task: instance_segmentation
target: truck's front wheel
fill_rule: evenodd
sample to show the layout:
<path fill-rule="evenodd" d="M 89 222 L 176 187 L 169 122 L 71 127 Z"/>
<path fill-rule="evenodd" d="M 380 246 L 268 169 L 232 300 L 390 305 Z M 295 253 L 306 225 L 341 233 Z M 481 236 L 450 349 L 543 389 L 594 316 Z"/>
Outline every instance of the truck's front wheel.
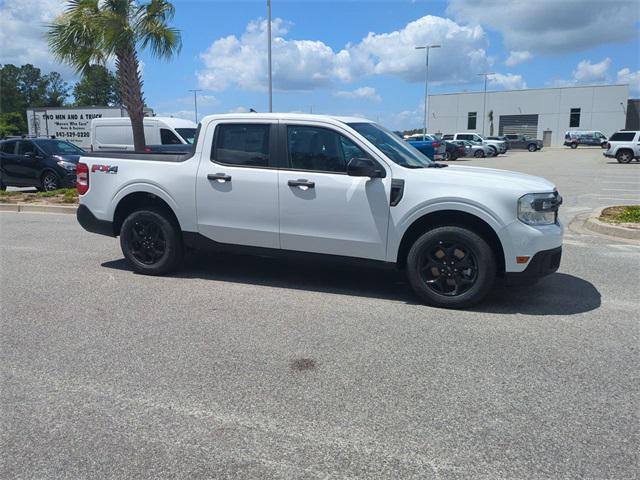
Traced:
<path fill-rule="evenodd" d="M 448 308 L 464 308 L 474 305 L 483 299 L 492 288 L 496 275 L 496 260 L 493 251 L 484 239 L 472 231 L 457 226 L 442 226 L 426 232 L 415 241 L 408 254 L 407 261 L 407 271 L 409 282 L 416 293 L 428 304 Z"/>
<path fill-rule="evenodd" d="M 136 272 L 149 275 L 161 275 L 176 269 L 182 260 L 183 248 L 180 231 L 174 220 L 160 210 L 150 209 L 133 211 L 123 222 L 120 234 L 120 242 L 123 253 Z"/>

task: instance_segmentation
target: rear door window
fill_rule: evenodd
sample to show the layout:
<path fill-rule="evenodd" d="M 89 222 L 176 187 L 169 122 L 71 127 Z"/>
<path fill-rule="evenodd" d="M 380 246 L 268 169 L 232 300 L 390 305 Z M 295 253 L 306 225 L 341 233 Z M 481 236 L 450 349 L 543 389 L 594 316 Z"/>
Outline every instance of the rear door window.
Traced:
<path fill-rule="evenodd" d="M 29 141 L 21 141 L 19 142 L 18 143 L 18 155 L 25 155 L 29 153 L 37 153 L 36 147 L 33 142 Z"/>
<path fill-rule="evenodd" d="M 2 153 L 9 154 L 13 154 L 15 153 L 16 141 L 9 141 L 2 143 L 0 146 L 0 150 Z"/>
<path fill-rule="evenodd" d="M 212 160 L 218 163 L 241 166 L 258 167 L 269 167 L 270 133 L 271 125 L 267 124 L 222 124 L 217 126 L 214 138 L 214 148 L 212 148 Z"/>
<path fill-rule="evenodd" d="M 611 136 L 610 141 L 633 141 L 633 140 L 635 136 L 635 132 L 617 132 Z"/>

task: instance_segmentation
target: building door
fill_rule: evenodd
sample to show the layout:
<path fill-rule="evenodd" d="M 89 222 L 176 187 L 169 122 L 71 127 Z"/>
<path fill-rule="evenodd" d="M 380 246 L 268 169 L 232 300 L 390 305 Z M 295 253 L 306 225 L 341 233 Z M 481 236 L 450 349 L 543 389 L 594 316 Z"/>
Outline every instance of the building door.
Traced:
<path fill-rule="evenodd" d="M 552 131 L 550 130 L 545 130 L 543 133 L 543 147 L 550 147 L 551 145 Z"/>
<path fill-rule="evenodd" d="M 537 136 L 538 124 L 538 114 L 533 114 L 531 115 L 501 115 L 499 118 L 499 135 L 514 134 L 523 135 L 529 138 L 534 138 Z"/>

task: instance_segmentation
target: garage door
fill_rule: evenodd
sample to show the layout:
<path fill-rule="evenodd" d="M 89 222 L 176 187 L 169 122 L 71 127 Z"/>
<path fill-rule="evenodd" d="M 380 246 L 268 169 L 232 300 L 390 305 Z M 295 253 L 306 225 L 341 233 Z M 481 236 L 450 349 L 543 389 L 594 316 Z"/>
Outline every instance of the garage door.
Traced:
<path fill-rule="evenodd" d="M 501 115 L 499 118 L 499 135 L 512 134 L 521 134 L 531 138 L 536 138 L 538 127 L 538 114 L 533 115 Z"/>

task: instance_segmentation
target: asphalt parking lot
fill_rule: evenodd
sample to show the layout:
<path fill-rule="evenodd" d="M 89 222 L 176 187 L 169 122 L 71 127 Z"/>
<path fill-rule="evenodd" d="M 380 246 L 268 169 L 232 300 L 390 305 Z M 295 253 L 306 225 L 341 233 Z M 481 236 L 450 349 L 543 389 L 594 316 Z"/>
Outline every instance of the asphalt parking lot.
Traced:
<path fill-rule="evenodd" d="M 71 215 L 0 213 L 1 335 L 2 384 L 0 390 L 1 478 L 382 478 L 493 479 L 638 478 L 639 306 L 640 246 L 567 229 L 561 270 L 532 288 L 496 288 L 486 302 L 470 311 L 448 311 L 419 305 L 400 273 L 326 264 L 303 264 L 260 257 L 201 255 L 190 258 L 184 271 L 169 277 L 144 277 L 130 272 L 116 240 L 86 233 Z M 565 201 L 560 218 L 567 224 L 577 215 L 608 204 L 640 203 L 640 163 L 621 165 L 602 157 L 601 149 L 586 149 L 512 153 L 498 158 L 459 160 L 460 164 L 496 167 L 541 175 L 555 181 Z"/>

